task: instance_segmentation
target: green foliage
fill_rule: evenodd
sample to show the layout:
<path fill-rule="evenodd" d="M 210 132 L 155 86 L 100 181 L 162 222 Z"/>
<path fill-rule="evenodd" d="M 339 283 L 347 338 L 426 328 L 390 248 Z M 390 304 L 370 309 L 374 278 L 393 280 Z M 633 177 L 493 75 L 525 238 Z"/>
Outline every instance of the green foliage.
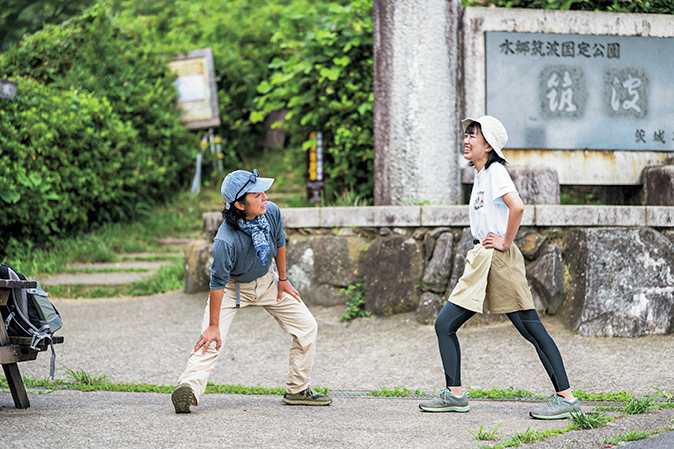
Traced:
<path fill-rule="evenodd" d="M 368 392 L 368 396 L 377 397 L 408 397 L 414 394 L 420 394 L 419 389 L 415 392 L 412 391 L 403 386 L 398 386 L 391 389 L 384 387 L 379 391 L 372 391 Z"/>
<path fill-rule="evenodd" d="M 651 430 L 640 431 L 636 430 L 632 430 L 620 435 L 616 436 L 605 437 L 602 442 L 603 445 L 608 446 L 621 446 L 630 441 L 636 441 L 648 438 L 650 438 L 655 432 Z"/>
<path fill-rule="evenodd" d="M 66 235 L 110 221 L 132 219 L 148 214 L 151 206 L 165 199 L 189 180 L 195 139 L 179 122 L 179 113 L 175 110 L 176 92 L 173 82 L 175 78 L 159 55 L 147 52 L 139 45 L 138 36 L 117 26 L 105 8 L 98 6 L 59 26 L 49 26 L 24 40 L 20 46 L 0 55 L 0 75 L 20 82 L 14 102 L 3 100 L 0 123 L 0 153 L 2 172 L 0 201 L 12 211 L 4 214 L 0 226 L 4 235 L 41 243 L 53 236 Z"/>
<path fill-rule="evenodd" d="M 96 376 L 90 374 L 81 369 L 74 370 L 70 368 L 63 366 L 65 370 L 67 376 L 72 379 L 74 383 L 90 386 L 100 385 L 100 384 L 104 383 L 107 378 L 107 374 Z"/>
<path fill-rule="evenodd" d="M 305 16 L 305 11 L 312 9 L 325 10 L 323 3 L 316 0 L 205 0 L 191 1 L 169 0 L 105 0 L 111 4 L 117 21 L 132 29 L 140 36 L 138 44 L 147 50 L 172 57 L 177 54 L 208 47 L 212 49 L 218 94 L 219 110 L 222 126 L 214 132 L 222 137 L 222 146 L 226 166 L 237 165 L 258 150 L 264 133 L 263 123 L 254 123 L 249 120 L 258 84 L 269 77 L 270 70 L 268 66 L 273 58 L 281 56 L 286 52 L 278 42 L 271 42 L 274 33 L 280 30 L 290 39 L 294 39 L 310 27 L 311 16 Z"/>
<path fill-rule="evenodd" d="M 467 395 L 472 398 L 491 399 L 512 399 L 525 398 L 532 399 L 530 398 L 542 399 L 544 397 L 524 390 L 516 389 L 512 386 L 505 390 L 493 388 L 491 390 L 475 389 L 468 387 Z"/>
<path fill-rule="evenodd" d="M 340 289 L 340 293 L 346 294 L 349 298 L 346 303 L 347 309 L 347 314 L 339 316 L 339 319 L 347 321 L 352 320 L 358 317 L 367 317 L 371 316 L 371 312 L 364 310 L 365 303 L 364 294 L 364 287 L 362 283 L 357 283 L 357 284 L 348 286 L 346 289 Z"/>
<path fill-rule="evenodd" d="M 627 402 L 633 399 L 633 395 L 629 393 L 624 391 L 612 392 L 585 392 L 584 390 L 580 389 L 573 392 L 574 396 L 580 401 L 590 401 L 613 402 Z"/>
<path fill-rule="evenodd" d="M 489 431 L 484 429 L 484 425 L 481 425 L 478 431 L 475 433 L 468 431 L 476 440 L 481 441 L 489 441 L 496 440 L 498 436 L 498 428 L 503 424 L 502 420 L 493 430 Z"/>
<path fill-rule="evenodd" d="M 373 80 L 372 2 L 368 0 L 354 0 L 345 6 L 327 2 L 327 13 L 314 9 L 307 10 L 304 15 L 316 18 L 301 39 L 287 34 L 283 25 L 271 40 L 285 50 L 285 55 L 274 59 L 269 66 L 274 72 L 256 87 L 260 95 L 255 102 L 257 109 L 250 114 L 251 122 L 259 123 L 272 111 L 284 109 L 289 111 L 285 118 L 285 129 L 289 137 L 289 159 L 304 160 L 306 150 L 316 145 L 315 138 L 310 137 L 311 131 L 321 131 L 323 135 L 324 168 L 328 201 L 335 195 L 346 190 L 353 190 L 361 199 L 373 196 Z"/>
<path fill-rule="evenodd" d="M 570 413 L 571 417 L 570 418 L 573 424 L 573 428 L 577 430 L 594 429 L 601 427 L 614 419 L 602 412 L 589 413 L 587 414 L 582 411 Z"/>
<path fill-rule="evenodd" d="M 642 414 L 655 407 L 654 401 L 652 397 L 636 397 L 638 398 L 633 398 L 624 404 L 623 411 L 624 409 L 625 414 L 630 415 Z"/>
<path fill-rule="evenodd" d="M 511 8 L 519 8 L 563 10 L 602 11 L 611 12 L 634 13 L 669 14 L 674 14 L 674 4 L 669 0 L 462 0 L 463 6 L 491 6 Z"/>
<path fill-rule="evenodd" d="M 5 51 L 19 42 L 25 33 L 33 33 L 39 30 L 46 24 L 56 24 L 82 12 L 87 7 L 92 5 L 96 0 L 3 0 L 0 9 L 0 51 Z"/>

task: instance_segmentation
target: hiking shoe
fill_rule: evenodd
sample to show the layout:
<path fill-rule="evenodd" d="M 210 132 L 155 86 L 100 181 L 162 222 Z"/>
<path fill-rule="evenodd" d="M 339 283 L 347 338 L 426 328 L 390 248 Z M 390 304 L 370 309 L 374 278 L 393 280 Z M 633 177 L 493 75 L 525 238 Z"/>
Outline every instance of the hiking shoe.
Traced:
<path fill-rule="evenodd" d="M 291 405 L 304 405 L 317 406 L 330 405 L 332 402 L 332 398 L 326 395 L 317 394 L 309 387 L 303 391 L 293 394 L 285 393 L 282 401 L 286 404 Z"/>
<path fill-rule="evenodd" d="M 194 394 L 191 386 L 187 383 L 180 383 L 174 390 L 171 397 L 176 413 L 191 413 L 191 405 L 193 405 L 194 398 Z"/>
<path fill-rule="evenodd" d="M 551 397 L 548 403 L 544 406 L 530 411 L 529 413 L 532 418 L 549 420 L 556 419 L 570 418 L 572 412 L 577 413 L 581 411 L 577 397 L 571 402 L 555 394 L 551 396 Z"/>
<path fill-rule="evenodd" d="M 467 397 L 465 393 L 460 396 L 455 395 L 447 388 L 443 388 L 435 398 L 429 401 L 424 401 L 419 404 L 419 408 L 424 411 L 433 412 L 468 412 L 470 408 L 469 406 Z"/>

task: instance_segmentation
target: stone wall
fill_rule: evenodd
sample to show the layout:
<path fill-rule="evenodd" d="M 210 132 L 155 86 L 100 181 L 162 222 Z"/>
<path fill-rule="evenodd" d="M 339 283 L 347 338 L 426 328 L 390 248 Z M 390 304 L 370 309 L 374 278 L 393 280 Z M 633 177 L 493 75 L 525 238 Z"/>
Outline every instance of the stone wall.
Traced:
<path fill-rule="evenodd" d="M 631 336 L 673 333 L 674 326 L 674 206 L 574 206 L 528 205 L 516 241 L 525 258 L 529 283 L 537 310 L 543 314 L 558 314 L 568 326 L 584 335 Z M 472 245 L 466 206 L 410 206 L 406 207 L 302 208 L 282 210 L 286 226 L 288 276 L 309 306 L 331 306 L 344 304 L 347 299 L 342 290 L 351 285 L 362 284 L 365 292 L 366 309 L 378 315 L 415 311 L 418 322 L 431 324 L 463 271 L 465 255 Z M 218 213 L 204 215 L 204 237 L 189 246 L 186 255 L 186 289 L 193 291 L 208 290 L 210 243 L 221 220 Z M 480 321 L 500 321 L 504 317 L 487 315 L 479 316 Z"/>

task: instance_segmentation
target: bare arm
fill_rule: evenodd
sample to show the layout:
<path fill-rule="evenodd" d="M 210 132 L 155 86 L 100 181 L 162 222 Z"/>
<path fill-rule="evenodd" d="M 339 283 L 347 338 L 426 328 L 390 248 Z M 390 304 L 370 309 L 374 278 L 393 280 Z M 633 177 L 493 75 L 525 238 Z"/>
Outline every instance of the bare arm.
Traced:
<path fill-rule="evenodd" d="M 278 293 L 277 302 L 280 300 L 284 291 L 291 295 L 299 302 L 301 302 L 301 298 L 299 293 L 291 284 L 287 277 L 286 264 L 286 247 L 284 246 L 277 249 L 275 260 L 279 276 Z"/>
<path fill-rule="evenodd" d="M 524 205 L 520 197 L 517 192 L 510 192 L 502 196 L 504 202 L 509 209 L 508 223 L 504 238 L 490 233 L 483 241 L 483 245 L 487 248 L 494 248 L 501 251 L 506 251 L 512 244 L 519 228 L 524 210 Z"/>
<path fill-rule="evenodd" d="M 216 349 L 219 350 L 222 343 L 219 327 L 219 319 L 221 306 L 224 294 L 224 289 L 215 290 L 211 288 L 209 299 L 209 325 L 202 333 L 193 351 L 196 352 L 203 346 L 203 350 L 202 354 L 205 354 L 210 344 L 214 341 L 216 341 Z"/>

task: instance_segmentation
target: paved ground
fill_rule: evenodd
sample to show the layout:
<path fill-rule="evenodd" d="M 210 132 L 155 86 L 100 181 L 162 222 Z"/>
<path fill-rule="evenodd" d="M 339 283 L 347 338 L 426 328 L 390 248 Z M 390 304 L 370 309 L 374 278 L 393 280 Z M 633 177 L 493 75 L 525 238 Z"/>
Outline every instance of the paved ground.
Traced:
<path fill-rule="evenodd" d="M 31 409 L 15 410 L 9 393 L 0 393 L 0 446 L 9 448 L 46 443 L 63 447 L 264 447 L 423 447 L 476 448 L 488 442 L 477 442 L 470 432 L 493 429 L 500 424 L 498 444 L 510 435 L 532 429 L 566 428 L 568 420 L 546 422 L 529 419 L 528 411 L 538 403 L 472 400 L 470 414 L 432 414 L 419 412 L 417 398 L 382 399 L 359 397 L 336 397 L 332 407 L 285 407 L 277 396 L 207 395 L 191 415 L 174 415 L 169 395 L 156 394 L 62 391 L 48 394 L 30 394 Z M 64 319 L 65 344 L 57 346 L 57 365 L 83 370 L 92 375 L 107 374 L 113 381 L 173 385 L 182 371 L 190 348 L 197 338 L 207 295 L 176 292 L 133 299 L 91 300 L 53 300 Z M 344 308 L 312 308 L 319 324 L 318 352 L 313 374 L 313 384 L 337 391 L 355 392 L 400 386 L 430 392 L 442 389 L 444 378 L 433 327 L 419 324 L 408 314 L 343 323 L 338 318 Z M 548 317 L 543 321 L 560 348 L 574 389 L 589 391 L 627 391 L 637 394 L 653 392 L 653 385 L 667 391 L 674 389 L 674 336 L 627 339 L 586 338 L 568 331 L 556 319 Z M 531 345 L 521 338 L 509 323 L 487 327 L 465 328 L 460 333 L 463 352 L 463 375 L 465 384 L 474 388 L 519 388 L 542 394 L 551 394 L 549 381 Z M 217 384 L 275 387 L 284 385 L 290 339 L 262 309 L 250 308 L 239 311 L 212 379 Z M 618 420 L 600 429 L 567 433 L 527 447 L 544 448 L 596 448 L 606 435 L 615 435 L 634 430 L 674 427 L 674 409 L 668 409 Z M 22 373 L 44 378 L 48 373 L 48 355 L 43 354 L 35 361 L 20 364 Z M 672 447 L 672 433 L 640 443 L 649 448 Z M 596 404 L 582 404 L 587 412 Z M 56 377 L 66 378 L 63 368 Z"/>

